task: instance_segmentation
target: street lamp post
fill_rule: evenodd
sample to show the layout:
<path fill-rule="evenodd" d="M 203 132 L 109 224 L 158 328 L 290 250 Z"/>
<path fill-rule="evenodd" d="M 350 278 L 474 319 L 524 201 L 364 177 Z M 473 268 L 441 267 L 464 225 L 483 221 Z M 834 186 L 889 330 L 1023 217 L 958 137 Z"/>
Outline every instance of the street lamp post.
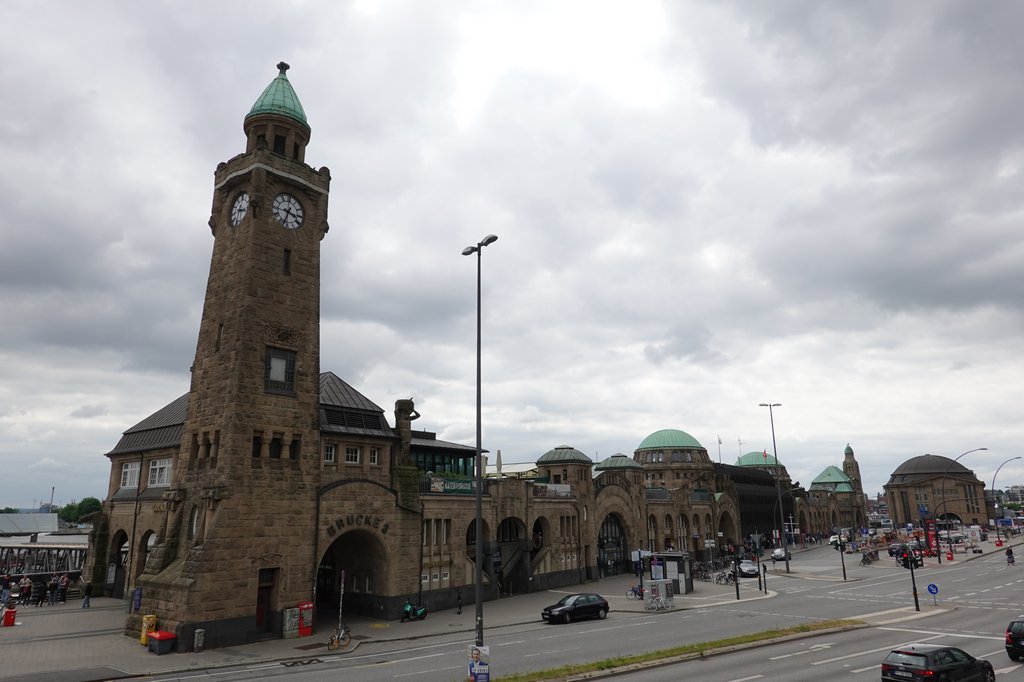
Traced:
<path fill-rule="evenodd" d="M 965 452 L 959 455 L 949 463 L 943 475 L 940 499 L 943 501 L 947 476 L 953 465 L 962 457 L 973 452 L 987 450 L 987 447 L 980 447 Z M 939 518 L 937 514 L 938 506 L 936 504 L 936 553 L 937 563 L 941 565 L 941 557 L 942 551 L 940 539 L 940 535 L 938 526 Z M 948 536 L 948 527 L 947 529 L 947 538 Z M 950 549 L 952 552 L 952 545 Z"/>
<path fill-rule="evenodd" d="M 467 256 L 476 253 L 478 257 L 476 302 L 477 306 L 476 350 L 476 444 L 474 485 L 475 489 L 475 540 L 476 544 L 475 561 L 475 596 L 476 646 L 483 646 L 483 597 L 482 580 L 483 550 L 482 495 L 483 477 L 481 403 L 481 283 L 482 249 L 496 241 L 498 236 L 488 235 L 475 246 L 468 246 L 462 251 L 462 255 Z"/>
<path fill-rule="evenodd" d="M 790 566 L 788 545 L 789 545 L 785 532 L 784 513 L 783 511 L 781 491 L 781 468 L 778 461 L 773 416 L 773 407 L 782 405 L 779 403 L 762 403 L 758 405 L 764 407 L 768 407 L 770 414 L 771 427 L 773 444 L 773 455 L 775 459 L 777 492 L 779 510 L 780 530 L 780 538 L 785 551 L 786 572 L 790 574 Z"/>
<path fill-rule="evenodd" d="M 1017 456 L 1007 460 L 1000 464 L 993 475 L 992 483 L 992 487 L 993 495 L 995 495 L 996 488 L 995 487 L 995 483 L 996 477 L 1002 467 L 1006 464 L 1011 461 L 1022 459 L 1022 456 Z M 994 519 L 996 520 L 996 535 L 997 543 L 1000 539 L 998 519 Z"/>

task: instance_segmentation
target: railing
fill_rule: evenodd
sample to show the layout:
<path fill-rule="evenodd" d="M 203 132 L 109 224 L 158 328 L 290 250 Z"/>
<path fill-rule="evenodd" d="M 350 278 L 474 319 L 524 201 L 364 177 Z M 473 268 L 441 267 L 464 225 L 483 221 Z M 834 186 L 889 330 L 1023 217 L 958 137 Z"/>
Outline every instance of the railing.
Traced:
<path fill-rule="evenodd" d="M 12 576 L 64 573 L 80 573 L 85 565 L 88 549 L 87 545 L 30 544 L 0 545 L 0 573 Z"/>

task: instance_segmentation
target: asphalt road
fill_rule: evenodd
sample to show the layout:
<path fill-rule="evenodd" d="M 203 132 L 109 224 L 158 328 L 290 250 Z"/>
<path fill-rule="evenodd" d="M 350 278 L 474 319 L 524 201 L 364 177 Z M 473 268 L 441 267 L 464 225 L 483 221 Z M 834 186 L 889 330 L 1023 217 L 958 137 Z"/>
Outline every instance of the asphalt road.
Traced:
<path fill-rule="evenodd" d="M 768 677 L 789 680 L 821 680 L 842 672 L 844 679 L 878 679 L 878 666 L 886 651 L 895 644 L 912 641 L 952 642 L 976 656 L 991 659 L 1000 675 L 1019 676 L 1023 672 L 1002 653 L 1003 628 L 1012 617 L 1024 613 L 1024 566 L 1008 568 L 1000 555 L 925 567 L 915 572 L 921 612 L 916 611 L 910 573 L 887 557 L 870 567 L 847 566 L 849 580 L 843 583 L 838 553 L 826 547 L 794 556 L 791 576 L 769 575 L 768 587 L 777 596 L 760 600 L 756 578 L 741 581 L 741 600 L 703 608 L 655 614 L 642 614 L 612 611 L 606 619 L 551 626 L 542 622 L 488 630 L 493 676 L 531 671 L 637 653 L 834 618 L 864 618 L 873 627 L 745 649 L 738 652 L 630 674 L 627 679 L 655 680 L 680 678 L 737 682 Z M 466 640 L 458 636 L 436 636 L 414 641 L 367 644 L 346 655 L 321 655 L 286 666 L 279 663 L 217 671 L 217 680 L 287 679 L 291 681 L 336 680 L 458 680 L 465 679 Z M 192 670 L 187 679 L 200 682 L 205 676 Z M 931 583 L 939 589 L 934 598 L 926 589 Z M 614 608 L 618 595 L 606 595 Z M 165 675 L 154 680 L 186 679 Z"/>

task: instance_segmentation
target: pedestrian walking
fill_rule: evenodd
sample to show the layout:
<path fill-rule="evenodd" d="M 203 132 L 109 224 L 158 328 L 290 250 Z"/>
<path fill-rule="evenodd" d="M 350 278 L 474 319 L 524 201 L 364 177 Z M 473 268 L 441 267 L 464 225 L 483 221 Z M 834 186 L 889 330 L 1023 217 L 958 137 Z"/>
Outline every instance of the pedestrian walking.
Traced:
<path fill-rule="evenodd" d="M 87 581 L 84 586 L 83 593 L 83 600 L 80 608 L 90 608 L 90 602 L 91 582 Z"/>
<path fill-rule="evenodd" d="M 9 575 L 0 576 L 0 606 L 5 606 L 10 598 L 11 592 L 11 579 Z"/>

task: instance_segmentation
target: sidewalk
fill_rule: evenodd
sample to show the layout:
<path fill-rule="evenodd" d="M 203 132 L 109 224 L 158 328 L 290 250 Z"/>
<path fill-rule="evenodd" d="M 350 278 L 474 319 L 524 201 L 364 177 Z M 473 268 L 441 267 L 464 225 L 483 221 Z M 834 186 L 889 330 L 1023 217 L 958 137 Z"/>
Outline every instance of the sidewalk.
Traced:
<path fill-rule="evenodd" d="M 91 609 L 81 609 L 78 602 L 52 607 L 20 607 L 13 627 L 0 627 L 0 649 L 3 653 L 0 677 L 5 682 L 80 682 L 117 679 L 174 672 L 344 654 L 327 651 L 325 643 L 337 624 L 321 619 L 310 638 L 276 639 L 238 646 L 194 652 L 157 655 L 121 633 L 127 616 L 124 601 L 107 598 L 93 598 Z M 607 599 L 613 612 L 643 612 L 643 602 L 625 598 L 628 587 L 638 582 L 634 575 L 622 575 L 578 585 L 484 602 L 484 629 L 539 622 L 542 608 L 575 591 L 598 592 Z M 430 613 L 425 620 L 402 623 L 348 615 L 344 619 L 351 628 L 354 647 L 375 642 L 415 639 L 443 634 L 462 635 L 469 644 L 475 637 L 475 605 L 469 602 L 458 615 L 454 609 Z M 736 602 L 735 587 L 697 581 L 693 593 L 675 597 L 675 611 Z M 773 597 L 758 591 L 755 579 L 745 579 L 741 584 L 742 602 Z"/>
<path fill-rule="evenodd" d="M 333 617 L 319 619 L 313 636 L 295 639 L 274 639 L 233 647 L 158 656 L 122 633 L 127 615 L 123 600 L 93 597 L 91 609 L 81 609 L 79 601 L 52 607 L 22 607 L 17 610 L 14 627 L 0 627 L 0 680 L 7 682 L 81 682 L 118 679 L 274 661 L 300 660 L 344 653 L 326 651 L 326 641 L 336 626 Z M 557 589 L 510 597 L 484 603 L 484 628 L 488 629 L 539 622 L 542 608 L 555 602 L 565 594 L 580 591 L 599 593 L 607 599 L 613 612 L 643 613 L 643 602 L 625 598 L 626 591 L 638 578 L 627 574 Z M 408 640 L 447 634 L 461 636 L 468 644 L 475 638 L 475 604 L 466 603 L 460 615 L 454 609 L 430 613 L 425 620 L 403 623 L 350 615 L 344 617 L 354 636 L 351 649 L 377 642 Z M 798 560 L 788 576 L 783 561 L 768 571 L 768 595 L 758 591 L 758 580 L 751 578 L 741 580 L 741 601 L 748 602 L 774 597 L 782 579 L 843 580 L 836 576 L 813 570 Z M 736 603 L 735 587 L 695 581 L 693 593 L 675 596 L 675 611 Z M 986 541 L 983 554 L 956 555 L 953 564 L 1005 551 Z M 846 566 L 853 573 L 889 567 L 895 561 L 884 555 L 881 562 L 868 567 Z M 794 550 L 794 558 L 806 552 L 834 551 L 826 546 Z M 930 557 L 925 566 L 937 565 L 936 559 Z M 835 568 L 823 570 L 835 574 Z"/>

